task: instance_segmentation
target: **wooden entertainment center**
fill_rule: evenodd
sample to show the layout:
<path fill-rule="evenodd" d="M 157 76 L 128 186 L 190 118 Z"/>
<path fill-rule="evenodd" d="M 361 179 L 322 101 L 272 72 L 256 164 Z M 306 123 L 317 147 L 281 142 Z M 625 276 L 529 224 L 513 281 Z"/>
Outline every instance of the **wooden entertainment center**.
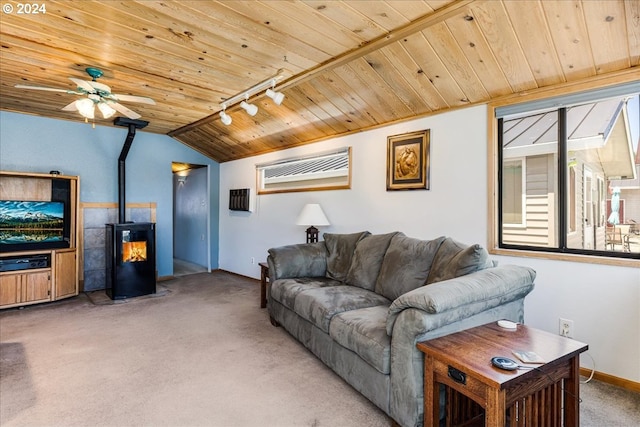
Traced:
<path fill-rule="evenodd" d="M 64 203 L 65 221 L 64 247 L 44 248 L 25 248 L 22 244 L 18 250 L 12 250 L 10 244 L 3 246 L 0 256 L 0 309 L 53 301 L 78 295 L 79 290 L 78 271 L 78 250 L 79 228 L 78 218 L 79 202 L 79 177 L 56 174 L 30 173 L 0 171 L 0 201 L 40 201 L 45 202 L 58 201 Z"/>

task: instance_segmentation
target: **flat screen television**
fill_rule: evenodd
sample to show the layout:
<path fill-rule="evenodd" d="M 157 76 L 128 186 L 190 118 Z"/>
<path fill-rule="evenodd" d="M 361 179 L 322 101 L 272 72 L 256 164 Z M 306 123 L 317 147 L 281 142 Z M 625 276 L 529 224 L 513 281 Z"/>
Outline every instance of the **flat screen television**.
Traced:
<path fill-rule="evenodd" d="M 68 228 L 65 212 L 65 204 L 60 201 L 30 201 L 0 200 L 0 252 L 6 252 L 62 248 L 69 247 Z"/>

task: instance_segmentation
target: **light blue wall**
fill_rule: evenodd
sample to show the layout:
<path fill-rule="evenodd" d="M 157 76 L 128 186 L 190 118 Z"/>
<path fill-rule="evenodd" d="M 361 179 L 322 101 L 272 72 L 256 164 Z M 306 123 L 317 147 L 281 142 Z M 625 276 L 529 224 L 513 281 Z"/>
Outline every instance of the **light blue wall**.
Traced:
<path fill-rule="evenodd" d="M 117 163 L 128 129 L 96 125 L 94 130 L 90 124 L 52 119 L 0 111 L 0 170 L 48 173 L 55 169 L 66 175 L 80 175 L 80 202 L 117 203 Z M 173 275 L 173 188 L 171 162 L 181 162 L 208 165 L 210 170 L 210 181 L 211 267 L 218 268 L 219 216 L 219 164 L 165 135 L 153 134 L 138 130 L 126 160 L 126 203 L 142 203 L 155 202 L 157 206 L 156 220 L 157 224 L 157 265 L 159 277 Z"/>

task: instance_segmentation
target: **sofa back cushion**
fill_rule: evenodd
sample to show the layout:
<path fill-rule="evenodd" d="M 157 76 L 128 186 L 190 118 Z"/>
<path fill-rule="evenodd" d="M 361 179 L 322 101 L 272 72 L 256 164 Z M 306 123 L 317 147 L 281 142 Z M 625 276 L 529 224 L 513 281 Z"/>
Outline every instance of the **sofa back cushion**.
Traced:
<path fill-rule="evenodd" d="M 393 236 L 384 257 L 376 283 L 375 292 L 384 296 L 392 301 L 403 294 L 426 284 L 434 257 L 445 237 L 439 237 L 433 240 L 424 240 L 408 237 L 401 233 Z"/>
<path fill-rule="evenodd" d="M 343 281 L 346 279 L 355 249 L 358 242 L 364 237 L 371 234 L 367 231 L 348 234 L 338 234 L 324 233 L 323 235 L 327 251 L 327 264 L 326 277 L 336 280 Z"/>
<path fill-rule="evenodd" d="M 393 236 L 399 233 L 396 232 L 378 235 L 370 235 L 363 238 L 357 243 L 345 281 L 348 285 L 357 286 L 369 290 L 374 291 L 376 283 L 382 264 L 383 259 Z"/>
<path fill-rule="evenodd" d="M 458 242 L 451 238 L 447 237 L 438 250 L 436 254 L 427 280 L 427 284 L 450 279 L 469 274 L 492 266 L 488 252 L 481 246 L 477 244 L 469 246 L 465 244 Z"/>

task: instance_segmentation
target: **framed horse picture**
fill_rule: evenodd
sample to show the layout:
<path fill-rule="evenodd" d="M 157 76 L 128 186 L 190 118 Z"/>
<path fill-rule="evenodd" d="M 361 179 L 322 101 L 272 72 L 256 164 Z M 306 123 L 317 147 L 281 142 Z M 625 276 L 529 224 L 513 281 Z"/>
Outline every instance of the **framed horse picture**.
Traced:
<path fill-rule="evenodd" d="M 429 190 L 429 164 L 430 130 L 426 130 L 391 136 L 387 137 L 387 191 L 402 190 L 414 190 L 418 189 L 425 190 Z"/>

